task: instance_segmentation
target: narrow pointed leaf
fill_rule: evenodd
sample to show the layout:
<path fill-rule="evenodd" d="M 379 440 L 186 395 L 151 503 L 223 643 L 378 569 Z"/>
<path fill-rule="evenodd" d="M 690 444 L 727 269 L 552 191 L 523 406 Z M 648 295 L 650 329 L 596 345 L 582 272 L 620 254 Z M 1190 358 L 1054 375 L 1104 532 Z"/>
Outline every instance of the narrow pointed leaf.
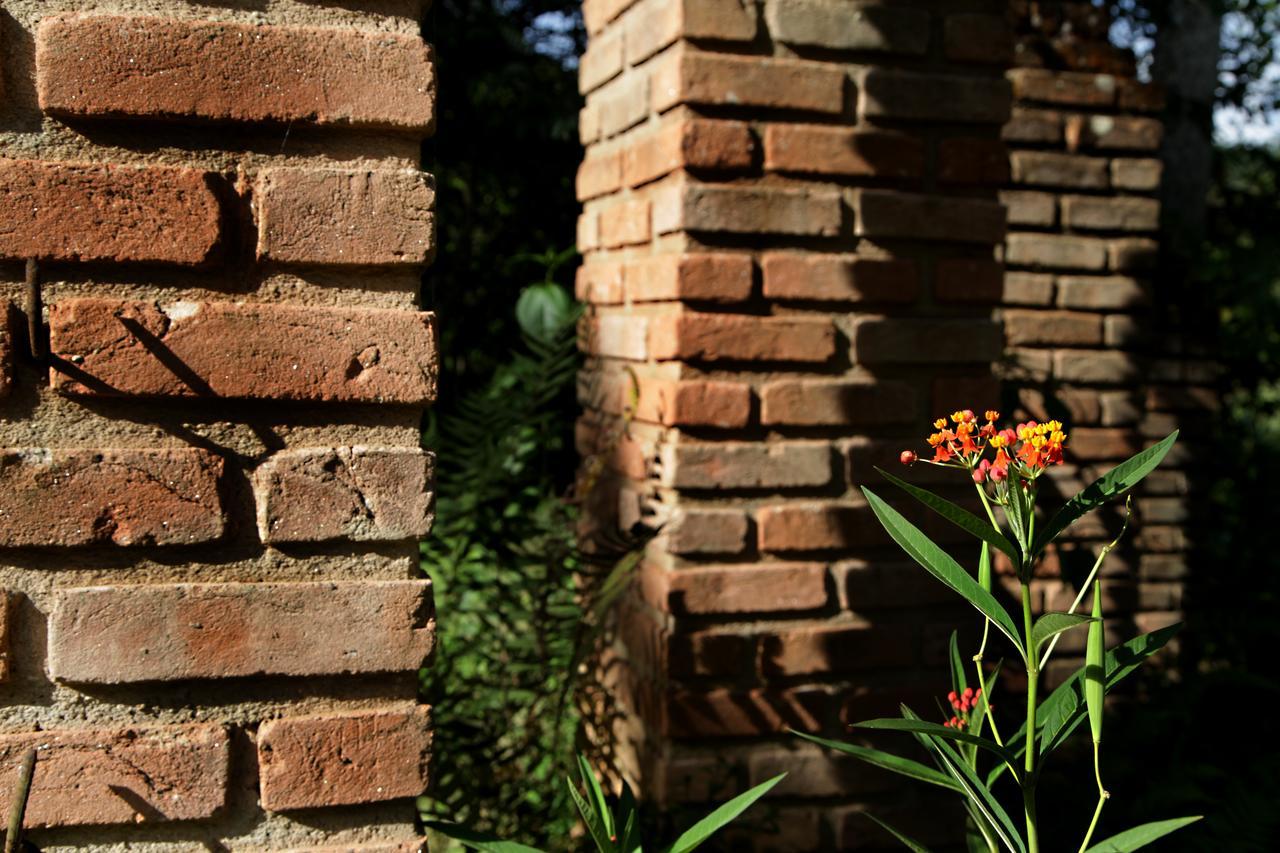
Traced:
<path fill-rule="evenodd" d="M 600 785 L 585 756 L 578 754 L 577 761 L 580 774 L 583 782 L 586 787 L 590 802 L 601 823 L 601 827 L 611 844 L 617 835 L 613 815 Z"/>
<path fill-rule="evenodd" d="M 1018 549 L 998 530 L 989 522 L 955 504 L 928 491 L 913 485 L 881 469 L 875 469 L 890 482 L 956 526 L 1007 554 L 1016 566 L 1021 558 Z"/>
<path fill-rule="evenodd" d="M 864 486 L 863 491 L 874 513 L 890 535 L 907 554 L 939 580 L 966 599 L 989 619 L 1003 633 L 1009 638 L 1025 659 L 1027 654 L 1018 635 L 1018 628 L 1007 611 L 990 593 L 985 590 L 952 558 L 930 540 L 918 529 L 869 489 Z"/>
<path fill-rule="evenodd" d="M 1130 489 L 1157 467 L 1169 452 L 1179 435 L 1176 430 L 1159 443 L 1136 454 L 1108 472 L 1071 498 L 1043 527 L 1037 534 L 1031 549 L 1032 554 L 1038 554 L 1060 533 L 1085 514 Z"/>
<path fill-rule="evenodd" d="M 1010 764 L 1017 763 L 1013 753 L 991 740 L 939 724 L 917 719 L 883 718 L 856 723 L 853 727 L 880 730 L 915 732 L 975 746 L 988 750 Z"/>
<path fill-rule="evenodd" d="M 425 826 L 458 843 L 469 849 L 481 851 L 481 853 L 544 853 L 538 848 L 530 847 L 516 842 L 506 841 L 491 835 L 474 830 L 449 821 L 437 820 L 424 821 Z"/>
<path fill-rule="evenodd" d="M 884 821 L 869 813 L 863 813 L 863 815 L 874 822 L 891 835 L 908 849 L 916 853 L 929 853 L 928 849 L 919 843 L 915 841 Z"/>
<path fill-rule="evenodd" d="M 854 744 L 831 740 L 792 730 L 793 734 L 823 746 L 857 758 L 868 764 L 960 793 L 964 790 L 947 775 L 918 762 L 883 751 Z"/>
<path fill-rule="evenodd" d="M 958 648 L 958 635 L 956 631 L 952 631 L 949 641 L 949 656 L 951 672 L 952 689 L 959 693 L 963 691 L 968 685 L 964 664 Z"/>
<path fill-rule="evenodd" d="M 677 838 L 667 850 L 667 853 L 687 853 L 699 846 L 716 832 L 735 819 L 781 781 L 787 775 L 784 773 L 756 786 L 717 808 Z"/>
<path fill-rule="evenodd" d="M 599 816 L 592 807 L 577 789 L 572 780 L 566 777 L 566 782 L 572 798 L 579 812 L 588 831 L 596 845 L 598 851 L 602 853 L 612 853 L 614 846 L 609 834 L 604 832 Z"/>
<path fill-rule="evenodd" d="M 1032 626 L 1032 635 L 1033 657 L 1038 657 L 1041 646 L 1054 636 L 1077 626 L 1090 623 L 1094 617 L 1084 615 L 1061 612 L 1051 612 L 1040 616 Z"/>
<path fill-rule="evenodd" d="M 1139 849 L 1175 831 L 1202 819 L 1202 816 L 1190 816 L 1145 824 L 1120 833 L 1089 848 L 1087 853 L 1128 853 Z"/>

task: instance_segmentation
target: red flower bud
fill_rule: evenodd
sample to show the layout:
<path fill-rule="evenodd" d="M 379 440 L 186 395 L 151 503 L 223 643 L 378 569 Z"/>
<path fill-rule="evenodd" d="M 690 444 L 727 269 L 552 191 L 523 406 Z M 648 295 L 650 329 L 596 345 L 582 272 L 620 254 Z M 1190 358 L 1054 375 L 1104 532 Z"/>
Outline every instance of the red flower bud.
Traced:
<path fill-rule="evenodd" d="M 1008 475 L 1007 469 L 1003 467 L 993 467 L 990 472 L 990 477 L 992 481 L 998 483 L 1003 482 L 1007 479 Z"/>
<path fill-rule="evenodd" d="M 955 703 L 958 699 L 958 695 L 956 691 L 952 690 L 947 695 L 949 702 Z"/>
<path fill-rule="evenodd" d="M 918 457 L 913 451 L 905 450 L 900 455 L 900 462 L 905 465 L 910 465 L 916 462 Z"/>

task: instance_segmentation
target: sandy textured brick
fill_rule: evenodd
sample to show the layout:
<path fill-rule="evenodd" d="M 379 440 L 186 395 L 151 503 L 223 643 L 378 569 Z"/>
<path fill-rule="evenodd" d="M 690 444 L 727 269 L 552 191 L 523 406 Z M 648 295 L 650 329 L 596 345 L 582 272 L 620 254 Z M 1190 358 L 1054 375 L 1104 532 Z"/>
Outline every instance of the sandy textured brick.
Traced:
<path fill-rule="evenodd" d="M 623 264 L 615 262 L 602 262 L 597 261 L 582 264 L 575 272 L 575 297 L 580 301 L 599 305 L 621 303 L 623 299 Z"/>
<path fill-rule="evenodd" d="M 11 610 L 13 603 L 13 594 L 8 590 L 0 589 L 0 683 L 8 681 L 11 669 L 10 640 Z"/>
<path fill-rule="evenodd" d="M 209 819 L 226 806 L 230 781 L 230 745 L 227 731 L 220 725 L 199 724 L 105 729 L 55 728 L 47 731 L 0 734 L 0 799 L 12 800 L 19 765 L 26 750 L 35 747 L 39 759 L 25 818 L 27 827 L 47 827 L 146 823 Z"/>
<path fill-rule="evenodd" d="M 176 19 L 157 16 L 57 15 L 43 18 L 36 32 L 36 68 L 40 107 L 48 113 L 74 117 L 141 117 L 183 120 L 302 122 L 428 132 L 434 120 L 435 78 L 431 51 L 419 37 L 351 28 L 304 28 Z"/>
<path fill-rule="evenodd" d="M 827 253 L 769 252 L 762 257 L 763 293 L 769 299 L 863 302 L 912 302 L 919 291 L 917 266 L 913 260 L 892 258 L 873 258 Z"/>
<path fill-rule="evenodd" d="M 1111 179 L 1114 186 L 1119 189 L 1143 192 L 1153 192 L 1159 189 L 1161 184 L 1163 164 L 1160 160 L 1144 158 L 1123 158 L 1111 161 Z"/>
<path fill-rule="evenodd" d="M 805 501 L 764 507 L 756 512 L 758 547 L 765 552 L 807 551 L 845 549 L 877 543 L 881 534 L 879 526 L 869 508 L 862 504 Z"/>
<path fill-rule="evenodd" d="M 752 294 L 754 265 L 750 255 L 739 253 L 673 253 L 644 258 L 626 264 L 624 275 L 626 298 L 636 302 L 685 300 L 723 302 L 745 301 Z"/>
<path fill-rule="evenodd" d="M 661 64 L 655 71 L 651 89 L 654 109 L 661 113 L 681 103 L 708 106 L 728 104 L 738 106 L 809 111 L 830 114 L 841 113 L 844 103 L 845 72 L 837 66 L 827 63 L 798 60 L 721 55 L 678 48 L 661 58 Z"/>
<path fill-rule="evenodd" d="M 262 259 L 286 263 L 333 265 L 386 265 L 427 263 L 434 254 L 434 218 L 435 192 L 432 178 L 419 170 L 345 170 L 274 168 L 261 173 L 253 199 L 259 220 L 257 255 Z"/>
<path fill-rule="evenodd" d="M 757 29 L 756 10 L 754 4 L 743 0 L 643 0 L 624 18 L 626 55 L 628 63 L 637 64 L 680 39 L 706 39 L 718 41 L 739 42 L 749 41 L 755 37 Z"/>
<path fill-rule="evenodd" d="M 764 168 L 769 171 L 816 174 L 911 178 L 921 176 L 924 171 L 924 145 L 922 140 L 911 135 L 879 131 L 859 131 L 852 128 L 823 125 L 785 124 L 771 123 L 764 128 Z"/>
<path fill-rule="evenodd" d="M 1014 266 L 1070 270 L 1103 270 L 1108 264 L 1108 242 L 1100 239 L 1051 234 L 1016 233 L 1007 235 L 1005 262 Z"/>
<path fill-rule="evenodd" d="M 1057 222 L 1057 197 L 1049 193 L 1017 190 L 1005 190 L 1000 193 L 1000 199 L 1007 209 L 1009 226 L 1028 226 L 1040 228 L 1050 228 Z"/>
<path fill-rule="evenodd" d="M 930 74 L 886 68 L 871 68 L 864 72 L 859 90 L 859 114 L 867 118 L 921 121 L 990 124 L 1002 123 L 1010 116 L 1011 95 L 1008 83 L 1003 80 L 976 77 Z"/>
<path fill-rule="evenodd" d="M 1106 159 L 1054 152 L 1030 151 L 1015 151 L 1010 154 L 1013 178 L 1017 184 L 1028 186 L 1060 187 L 1078 189 L 1107 189 L 1109 179 L 1109 163 Z"/>
<path fill-rule="evenodd" d="M 1155 151 L 1159 148 L 1163 137 L 1163 125 L 1158 119 L 1126 116 L 1094 115 L 1072 117 L 1069 132 L 1078 139 L 1080 145 L 1105 150 Z"/>
<path fill-rule="evenodd" d="M 358 541 L 398 540 L 421 537 L 429 531 L 432 520 L 433 455 L 414 448 L 354 447 L 289 449 L 277 453 L 255 471 L 253 477 L 259 533 L 264 543 L 321 541 L 340 538 Z"/>
<path fill-rule="evenodd" d="M 1002 313 L 1007 342 L 1014 346 L 1033 345 L 1097 346 L 1102 344 L 1102 317 L 1096 314 L 1064 311 L 1035 311 L 1010 309 Z"/>
<path fill-rule="evenodd" d="M 675 511 L 672 520 L 664 530 L 668 551 L 678 554 L 734 554 L 745 549 L 749 525 L 746 513 L 741 509 L 726 509 L 682 507 Z"/>
<path fill-rule="evenodd" d="M 745 122 L 696 119 L 683 119 L 668 124 L 630 145 L 622 154 L 622 178 L 628 186 L 637 186 L 678 170 L 710 171 L 741 170 L 751 166 L 755 146 L 748 126 Z"/>
<path fill-rule="evenodd" d="M 0 257 L 69 261 L 108 261 L 198 265 L 210 260 L 219 242 L 221 213 L 209 173 L 193 169 L 155 166 L 144 167 L 6 159 L 0 158 L 0 215 L 8 224 L 0 235 Z"/>
<path fill-rule="evenodd" d="M 1124 276 L 1106 276 L 1102 277 L 1080 276 L 1063 276 L 1058 279 L 1058 305 L 1065 308 L 1092 310 L 1120 310 L 1131 309 L 1145 305 L 1150 301 L 1148 290 L 1138 280 Z"/>
<path fill-rule="evenodd" d="M 1141 232 L 1155 231 L 1159 227 L 1160 203 L 1155 199 L 1131 197 L 1064 196 L 1061 201 L 1064 224 L 1074 229 L 1087 230 Z"/>
<path fill-rule="evenodd" d="M 620 151 L 601 152 L 594 150 L 587 153 L 578 169 L 575 181 L 575 193 L 577 200 L 583 201 L 599 197 L 616 191 L 622 186 L 622 155 Z"/>
<path fill-rule="evenodd" d="M 611 137 L 644 121 L 648 115 L 650 99 L 650 80 L 646 69 L 637 69 L 626 73 L 621 77 L 612 81 L 590 97 L 589 102 L 593 101 L 598 105 L 600 132 L 604 138 Z"/>
<path fill-rule="evenodd" d="M 853 346 L 856 362 L 866 364 L 896 364 L 978 363 L 995 360 L 999 356 L 1004 343 L 999 324 L 977 320 L 872 318 L 857 321 L 853 335 Z"/>
<path fill-rule="evenodd" d="M 1015 94 L 1019 101 L 1036 101 L 1058 105 L 1082 107 L 1103 107 L 1112 105 L 1116 99 L 1117 82 L 1111 75 L 1104 75 L 1033 68 L 1018 68 L 1007 73 L 1013 85 Z"/>
<path fill-rule="evenodd" d="M 612 314 L 598 317 L 584 318 L 583 323 L 584 333 L 581 348 L 588 353 L 605 357 L 641 361 L 647 358 L 648 319 L 624 314 Z"/>
<path fill-rule="evenodd" d="M 751 390 L 748 385 L 735 382 L 696 380 L 641 380 L 639 398 L 636 404 L 635 418 L 671 426 L 710 426 L 720 428 L 740 428 L 747 425 L 751 414 Z"/>
<path fill-rule="evenodd" d="M 836 49 L 919 55 L 926 51 L 929 39 L 929 13 L 918 9 L 868 5 L 850 6 L 818 0 L 766 0 L 765 15 L 771 37 L 783 43 Z"/>
<path fill-rule="evenodd" d="M 1116 385 L 1132 382 L 1141 375 L 1140 366 L 1133 355 L 1114 351 L 1061 351 L 1054 353 L 1053 372 L 1058 381 Z"/>
<path fill-rule="evenodd" d="M 1018 108 L 1013 110 L 1012 116 L 1001 128 L 1001 136 L 1006 142 L 1036 144 L 1056 144 L 1062 142 L 1064 130 L 1062 114 L 1052 110 Z"/>
<path fill-rule="evenodd" d="M 819 563 L 758 563 L 753 564 L 677 570 L 667 573 L 669 607 L 673 612 L 695 614 L 803 611 L 823 607 L 829 599 L 826 567 Z"/>
<path fill-rule="evenodd" d="M 303 307 L 261 303 L 181 302 L 166 304 L 89 298 L 61 300 L 50 307 L 51 351 L 62 361 L 51 370 L 53 386 L 64 393 L 94 396 L 196 397 L 351 402 L 421 405 L 435 398 L 436 352 L 432 313 L 387 309 Z"/>
<path fill-rule="evenodd" d="M 855 195 L 856 235 L 877 238 L 900 238 L 949 242 L 999 243 L 1005 235 L 1006 217 L 1004 207 L 995 201 L 903 193 L 886 190 L 858 190 Z"/>
<path fill-rule="evenodd" d="M 654 227 L 661 234 L 680 230 L 748 234 L 782 234 L 802 236 L 835 236 L 840 232 L 843 217 L 840 194 L 832 190 L 780 188 L 752 186 L 724 186 L 681 181 L 666 188 L 664 200 L 655 204 Z"/>
<path fill-rule="evenodd" d="M 579 59 L 578 78 L 579 92 L 584 95 L 621 73 L 625 66 L 624 55 L 623 31 L 617 27 L 591 39 Z"/>
<path fill-rule="evenodd" d="M 6 300 L 0 300 L 0 400 L 8 395 L 12 387 L 14 379 L 15 355 L 15 320 L 16 308 Z"/>
<path fill-rule="evenodd" d="M 260 676 L 305 676 L 405 672 L 417 669 L 433 648 L 434 624 L 430 582 L 426 580 L 231 583 L 105 586 L 61 589 L 49 620 L 49 671 L 54 679 L 72 683 L 105 684 Z"/>
<path fill-rule="evenodd" d="M 428 853 L 428 840 L 423 838 L 399 842 L 395 841 L 317 846 L 308 846 L 304 848 L 291 848 L 277 853 Z M 267 850 L 254 850 L 253 853 L 267 853 Z"/>
<path fill-rule="evenodd" d="M 1005 276 L 1003 301 L 1010 305 L 1024 305 L 1047 306 L 1052 302 L 1054 291 L 1054 279 L 1052 275 L 1020 272 L 1008 272 Z"/>
<path fill-rule="evenodd" d="M 829 318 L 789 317 L 770 317 L 686 312 L 678 314 L 658 315 L 650 318 L 648 343 L 650 357 L 661 360 L 734 361 L 825 362 L 835 354 L 835 329 Z"/>
<path fill-rule="evenodd" d="M 635 199 L 607 205 L 600 212 L 600 244 L 606 248 L 615 248 L 646 243 L 651 239 L 651 203 L 645 199 Z"/>
<path fill-rule="evenodd" d="M 0 449 L 0 547 L 67 547 L 100 544 L 127 546 L 180 545 L 210 542 L 222 537 L 226 521 L 218 486 L 224 460 L 202 449 L 145 450 L 84 450 Z"/>
<path fill-rule="evenodd" d="M 377 802 L 418 796 L 427 789 L 432 748 L 430 710 L 423 706 L 276 719 L 262 723 L 256 736 L 260 779 L 260 799 L 263 809 L 275 811 Z"/>
<path fill-rule="evenodd" d="M 822 426 L 827 425 L 876 425 L 909 422 L 916 417 L 916 395 L 908 384 L 888 380 L 868 381 L 832 379 L 782 379 L 765 383 L 760 389 L 761 408 L 760 414 L 761 424 L 770 425 Z"/>
<path fill-rule="evenodd" d="M 710 443 L 683 443 L 662 448 L 661 458 L 662 464 L 661 477 L 663 485 L 684 489 L 790 488 L 824 486 L 833 480 L 833 460 L 830 445 L 821 441 L 796 441 L 764 443 L 731 441 Z"/>
<path fill-rule="evenodd" d="M 594 36 L 602 31 L 607 24 L 615 19 L 628 8 L 635 4 L 636 0 L 583 0 L 582 7 L 583 20 L 588 32 Z"/>

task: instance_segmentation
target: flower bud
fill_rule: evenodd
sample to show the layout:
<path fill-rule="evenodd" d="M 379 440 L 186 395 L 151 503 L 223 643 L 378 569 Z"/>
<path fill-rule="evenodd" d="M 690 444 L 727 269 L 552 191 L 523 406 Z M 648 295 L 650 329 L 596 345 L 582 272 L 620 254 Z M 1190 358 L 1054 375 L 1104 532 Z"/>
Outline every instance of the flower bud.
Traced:
<path fill-rule="evenodd" d="M 900 455 L 900 460 L 903 465 L 913 465 L 917 460 L 917 454 L 909 450 L 904 450 Z"/>
<path fill-rule="evenodd" d="M 997 483 L 1004 482 L 1008 476 L 1007 469 L 1002 467 L 993 467 L 989 474 L 992 481 Z"/>

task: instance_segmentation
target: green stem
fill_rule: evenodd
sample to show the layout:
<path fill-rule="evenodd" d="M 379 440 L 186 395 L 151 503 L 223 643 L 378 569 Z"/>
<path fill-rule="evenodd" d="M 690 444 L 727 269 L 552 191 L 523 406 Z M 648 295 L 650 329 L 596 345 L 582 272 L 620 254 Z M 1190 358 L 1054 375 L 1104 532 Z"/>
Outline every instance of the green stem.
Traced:
<path fill-rule="evenodd" d="M 1027 693 L 1026 738 L 1023 786 L 1024 809 L 1029 853 L 1038 853 L 1038 844 L 1035 797 L 1036 731 L 1036 720 L 1038 681 L 1038 671 L 1032 647 L 1032 617 L 1029 582 L 1025 579 L 1020 583 L 1026 647 L 1031 654 L 1027 662 Z"/>
<path fill-rule="evenodd" d="M 989 704 L 982 666 L 981 652 L 974 660 L 977 672 L 979 685 L 982 689 L 981 698 L 984 710 L 983 719 L 989 722 L 995 741 L 1003 748 L 1004 743 L 998 729 Z M 977 735 L 981 733 L 981 726 L 974 734 Z"/>
<path fill-rule="evenodd" d="M 1088 847 L 1097 825 L 1103 807 L 1110 794 L 1103 786 L 1100 776 L 1099 753 L 1099 743 L 1094 740 L 1093 745 L 1095 776 L 1099 793 L 1099 799 L 1087 832 L 1079 849 L 1079 853 L 1085 853 Z"/>

